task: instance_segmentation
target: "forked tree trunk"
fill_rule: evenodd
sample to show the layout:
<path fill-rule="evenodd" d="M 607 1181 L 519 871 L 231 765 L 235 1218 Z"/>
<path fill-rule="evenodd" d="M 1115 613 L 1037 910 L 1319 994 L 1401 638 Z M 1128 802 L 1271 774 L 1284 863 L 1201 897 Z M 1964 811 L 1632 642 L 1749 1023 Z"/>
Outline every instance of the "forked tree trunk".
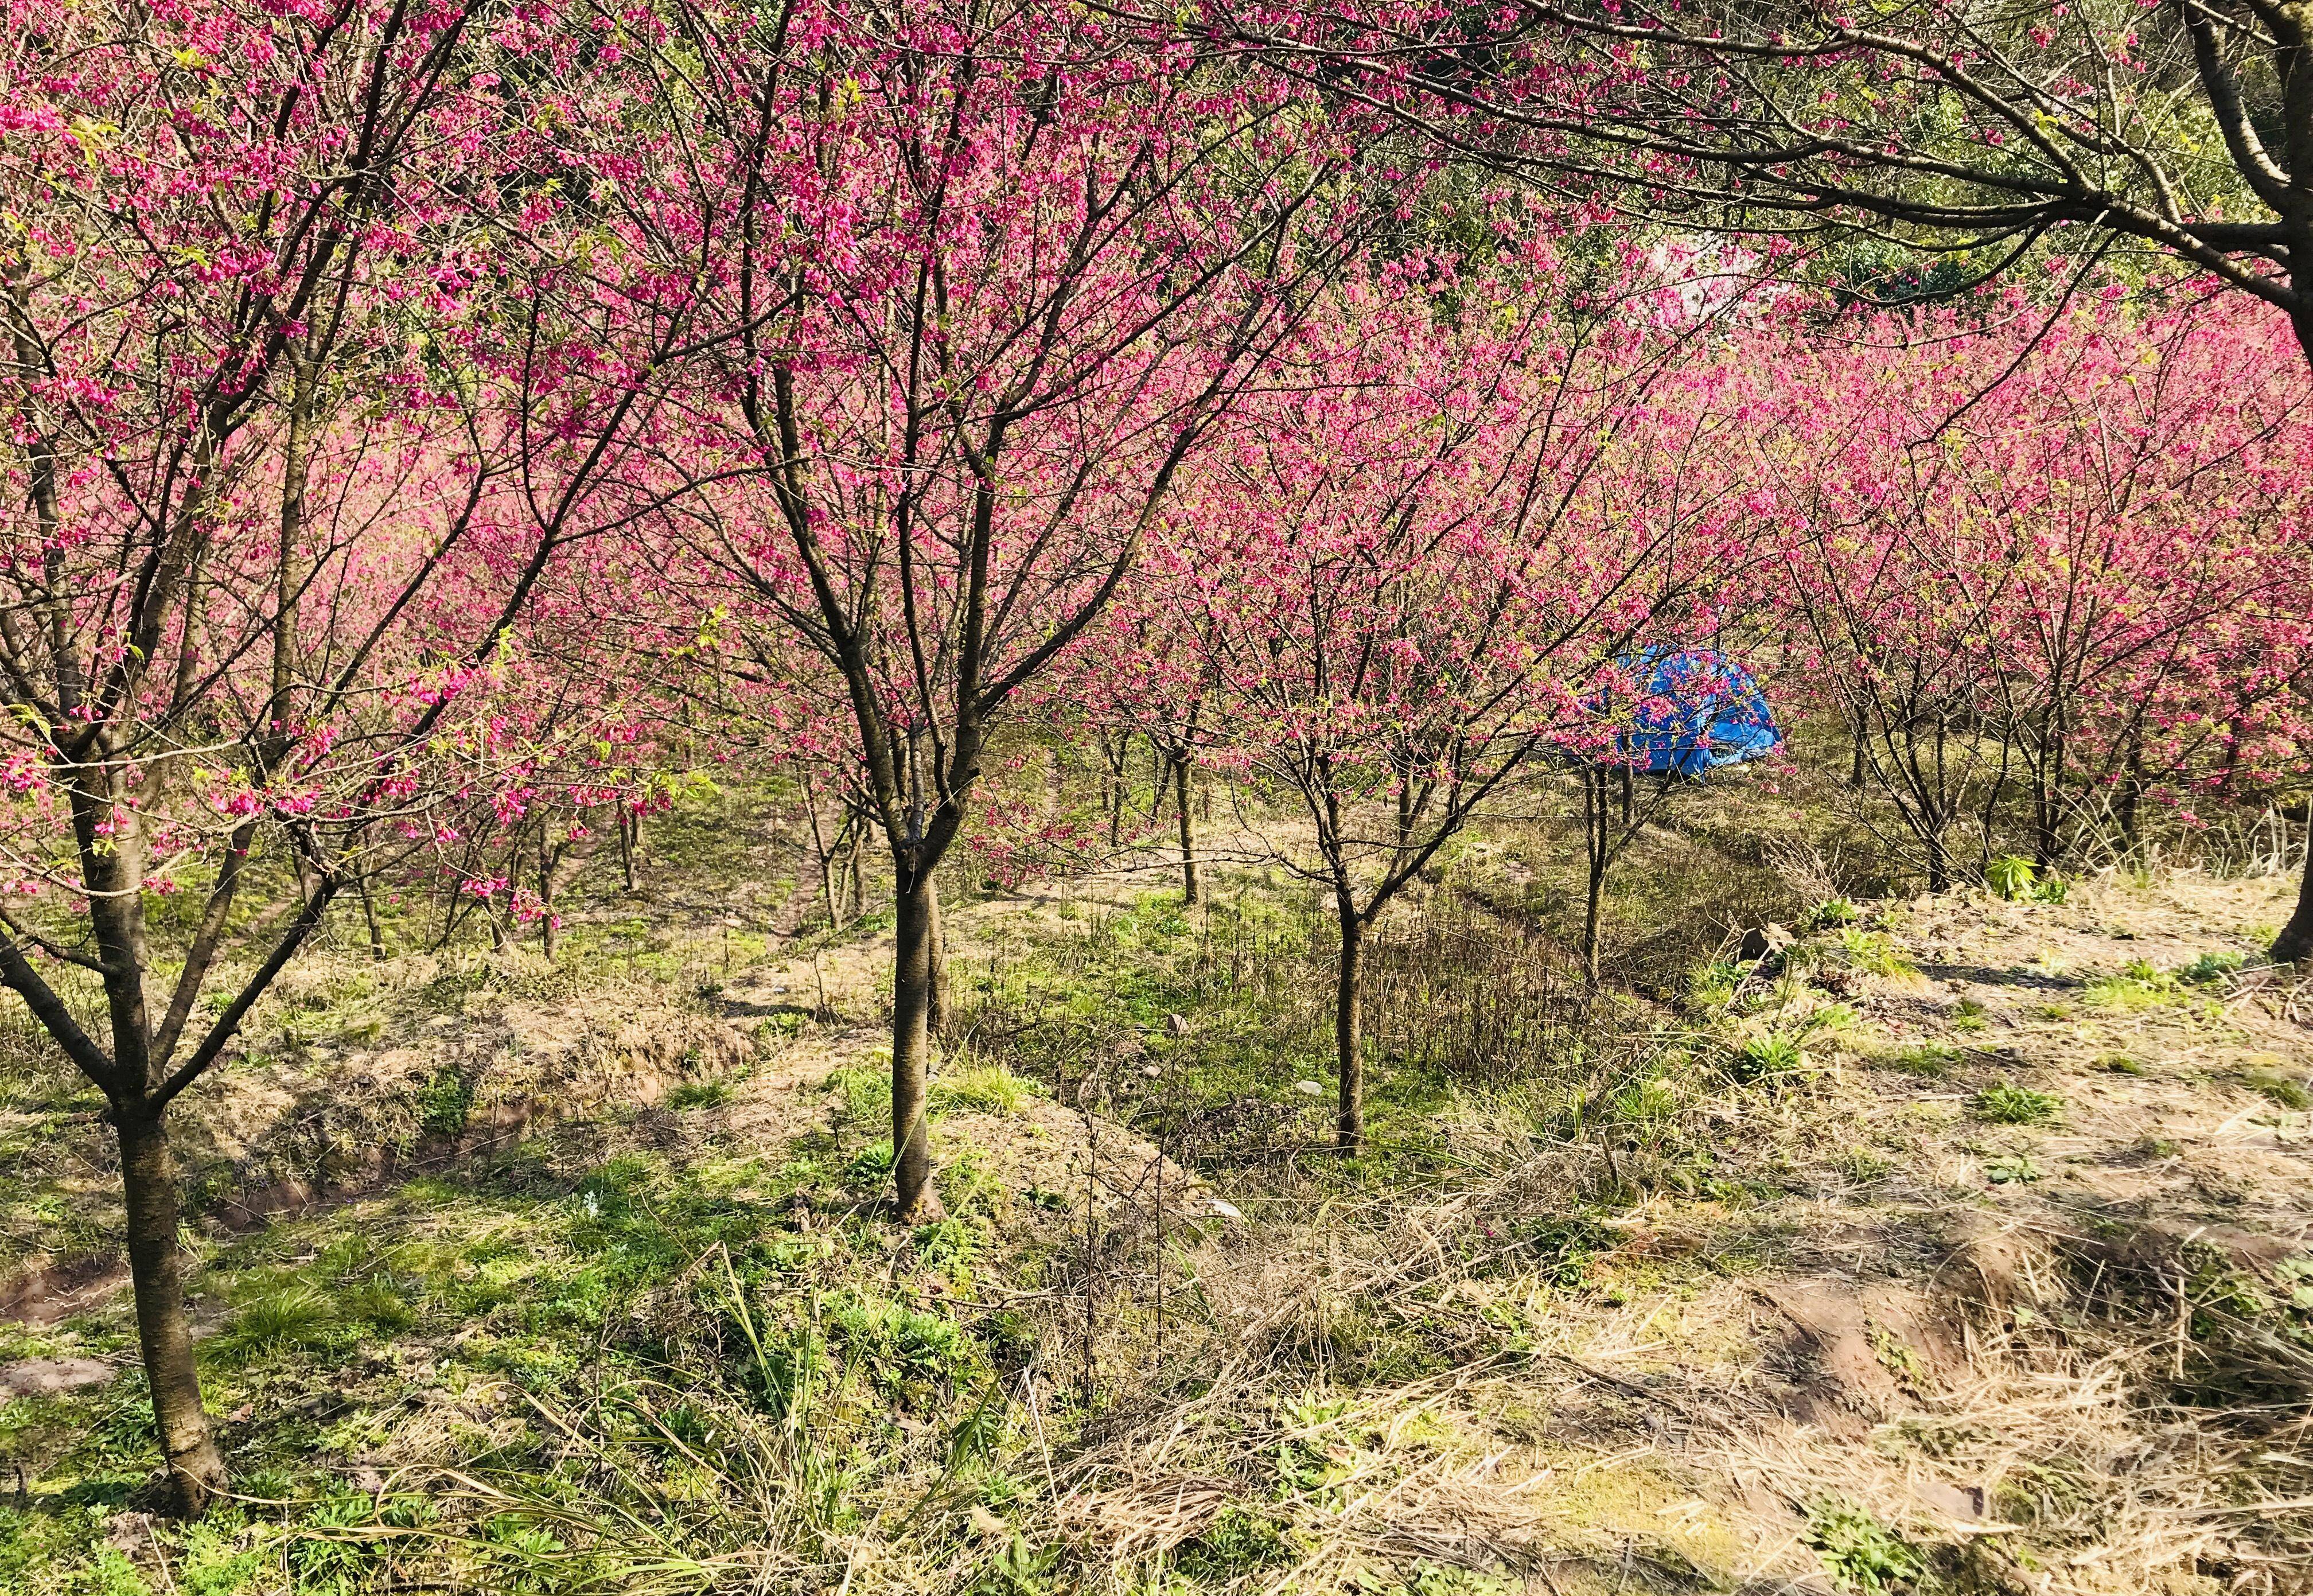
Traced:
<path fill-rule="evenodd" d="M 165 1460 L 171 1512 L 189 1520 L 202 1515 L 213 1495 L 227 1485 L 227 1469 L 204 1410 L 179 1263 L 179 1212 L 175 1169 L 164 1124 L 158 1115 L 129 1110 L 117 1125 L 127 1218 L 127 1239 L 140 1343 L 160 1445 Z"/>
<path fill-rule="evenodd" d="M 1341 939 L 1337 973 L 1336 1032 L 1338 1087 L 1337 1151 L 1352 1155 L 1360 1149 L 1364 1130 L 1365 1089 L 1362 1051 L 1361 1014 L 1364 920 L 1343 897 L 1339 904 Z"/>
<path fill-rule="evenodd" d="M 897 918 L 894 965 L 892 1087 L 893 1168 L 896 1215 L 906 1223 L 921 1222 L 939 1216 L 940 1205 L 932 1183 L 928 1121 L 933 944 L 937 917 L 937 895 L 928 874 L 910 879 L 903 870 L 896 886 Z"/>
<path fill-rule="evenodd" d="M 1196 851 L 1195 823 L 1192 804 L 1192 763 L 1184 755 L 1174 758 L 1173 774 L 1176 798 L 1178 830 L 1181 851 L 1184 904 L 1194 906 L 1201 902 Z"/>

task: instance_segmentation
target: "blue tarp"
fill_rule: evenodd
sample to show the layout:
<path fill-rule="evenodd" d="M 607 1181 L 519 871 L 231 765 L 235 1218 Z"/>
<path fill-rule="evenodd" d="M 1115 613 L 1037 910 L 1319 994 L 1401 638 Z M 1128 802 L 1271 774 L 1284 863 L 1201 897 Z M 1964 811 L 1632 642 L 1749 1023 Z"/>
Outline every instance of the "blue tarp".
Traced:
<path fill-rule="evenodd" d="M 1624 662 L 1640 696 L 1632 710 L 1633 730 L 1617 735 L 1621 754 L 1603 761 L 1619 768 L 1626 759 L 1633 771 L 1700 777 L 1709 770 L 1763 757 L 1780 746 L 1783 737 L 1753 673 L 1712 649 L 1649 650 Z"/>

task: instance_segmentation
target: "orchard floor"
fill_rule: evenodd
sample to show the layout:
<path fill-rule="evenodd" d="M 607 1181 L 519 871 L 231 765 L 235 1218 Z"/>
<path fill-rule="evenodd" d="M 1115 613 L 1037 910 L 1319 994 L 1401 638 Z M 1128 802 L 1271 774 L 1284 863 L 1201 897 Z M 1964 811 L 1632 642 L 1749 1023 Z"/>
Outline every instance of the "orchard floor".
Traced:
<path fill-rule="evenodd" d="M 0 1097 L 0 1274 L 14 1283 L 0 1338 L 0 1590 L 36 1593 L 412 1590 L 1552 1592 L 1658 1591 L 2289 1592 L 2313 1589 L 2313 991 L 2241 968 L 2288 908 L 2288 882 L 2176 873 L 2076 881 L 2062 903 L 2003 901 L 1977 890 L 1825 912 L 1761 966 L 1708 966 L 1689 992 L 1623 1004 L 1560 1074 L 1484 1080 L 1379 1061 L 1368 1148 L 1332 1156 L 1320 952 L 1287 878 L 1251 862 L 1216 869 L 1209 907 L 1186 908 L 1154 869 L 973 895 L 950 914 L 958 1027 L 934 1100 L 945 1221 L 909 1230 L 880 1217 L 889 1143 L 878 1013 L 887 934 L 815 930 L 789 846 L 769 835 L 734 892 L 671 850 L 655 870 L 690 887 L 598 896 L 548 969 L 535 952 L 323 956 L 268 1010 L 261 1046 L 185 1115 L 194 1301 L 207 1387 L 242 1496 L 190 1530 L 147 1517 L 151 1448 L 128 1311 L 103 1245 L 115 1214 L 91 1099 L 24 1046 Z M 1466 858 L 1452 881 L 1521 869 L 1513 850 Z"/>

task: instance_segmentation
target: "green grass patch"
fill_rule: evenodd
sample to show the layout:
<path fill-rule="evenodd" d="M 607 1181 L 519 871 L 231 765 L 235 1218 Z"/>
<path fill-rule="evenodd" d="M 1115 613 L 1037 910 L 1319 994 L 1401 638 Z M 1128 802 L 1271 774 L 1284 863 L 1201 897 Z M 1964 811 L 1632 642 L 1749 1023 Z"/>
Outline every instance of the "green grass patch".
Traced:
<path fill-rule="evenodd" d="M 2061 1097 L 2001 1082 L 1981 1089 L 1970 1100 L 1970 1108 L 1976 1117 L 1987 1123 L 2020 1125 L 2045 1123 L 2056 1117 L 2063 1107 Z"/>
<path fill-rule="evenodd" d="M 949 1074 L 934 1076 L 929 1090 L 931 1107 L 936 1113 L 966 1110 L 998 1115 L 1017 1114 L 1035 1090 L 1033 1083 L 1018 1076 L 1002 1064 L 971 1065 Z"/>
<path fill-rule="evenodd" d="M 2282 1107 L 2299 1111 L 2313 1108 L 2313 1092 L 2301 1081 L 2267 1071 L 2254 1071 L 2242 1077 L 2244 1084 Z"/>

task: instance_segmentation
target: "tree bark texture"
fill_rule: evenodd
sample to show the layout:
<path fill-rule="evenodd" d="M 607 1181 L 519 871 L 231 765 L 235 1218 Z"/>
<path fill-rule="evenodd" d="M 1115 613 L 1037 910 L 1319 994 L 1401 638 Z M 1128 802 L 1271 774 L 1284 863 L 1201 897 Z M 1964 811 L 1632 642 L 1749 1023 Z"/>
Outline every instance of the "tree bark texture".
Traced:
<path fill-rule="evenodd" d="M 933 945 L 937 916 L 937 895 L 928 874 L 899 882 L 894 966 L 892 1096 L 895 1212 L 904 1222 L 919 1222 L 939 1216 L 939 1201 L 932 1186 L 928 1122 Z"/>
<path fill-rule="evenodd" d="M 203 1406 L 179 1262 L 177 1178 L 164 1124 L 158 1115 L 132 1111 L 123 1115 L 118 1128 L 127 1216 L 127 1240 L 140 1340 L 172 1512 L 186 1519 L 198 1518 L 227 1482 L 226 1468 Z"/>
<path fill-rule="evenodd" d="M 1341 939 L 1337 974 L 1336 1036 L 1339 1089 L 1336 1146 L 1345 1155 L 1359 1151 L 1364 1133 L 1365 1089 L 1362 1051 L 1361 1011 L 1364 919 L 1344 900 L 1340 907 Z"/>

